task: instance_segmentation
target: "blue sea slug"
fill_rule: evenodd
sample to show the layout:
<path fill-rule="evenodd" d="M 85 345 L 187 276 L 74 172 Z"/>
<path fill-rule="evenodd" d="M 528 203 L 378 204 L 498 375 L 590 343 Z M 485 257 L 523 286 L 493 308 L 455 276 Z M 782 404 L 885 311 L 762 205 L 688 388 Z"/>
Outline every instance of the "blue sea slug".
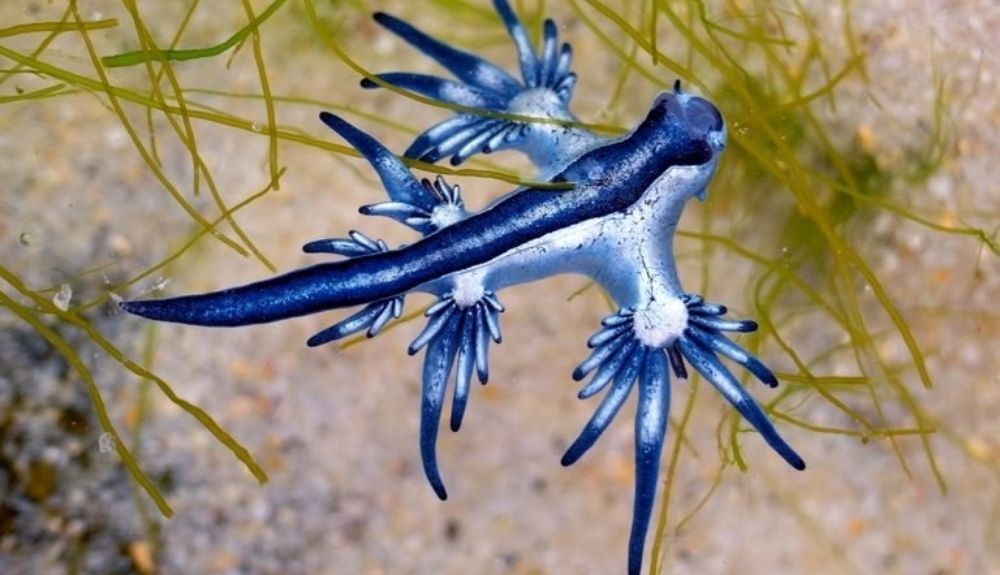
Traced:
<path fill-rule="evenodd" d="M 647 529 L 653 507 L 670 400 L 670 373 L 685 379 L 689 366 L 702 375 L 790 466 L 803 470 L 806 464 L 779 435 L 759 405 L 721 362 L 719 355 L 741 365 L 767 386 L 777 386 L 777 379 L 764 364 L 724 334 L 755 331 L 755 322 L 725 319 L 726 308 L 683 290 L 673 251 L 673 237 L 685 204 L 693 197 L 704 197 L 726 143 L 726 126 L 718 109 L 706 99 L 683 92 L 679 86 L 658 96 L 644 119 L 627 135 L 614 139 L 596 136 L 573 124 L 550 123 L 550 119 L 574 121 L 567 106 L 574 83 L 568 44 L 558 49 L 554 23 L 546 20 L 541 55 L 536 55 L 520 22 L 505 0 L 495 0 L 495 5 L 517 46 L 523 82 L 498 67 L 437 41 L 397 18 L 377 13 L 377 21 L 445 66 L 459 81 L 399 72 L 379 75 L 379 80 L 468 108 L 423 132 L 403 155 L 428 161 L 450 158 L 456 164 L 477 153 L 513 148 L 528 155 L 546 180 L 573 186 L 569 190 L 521 187 L 476 214 L 466 208 L 459 189 L 443 180 L 418 180 L 400 160 L 375 139 L 335 115 L 323 113 L 320 118 L 372 164 L 389 196 L 389 201 L 361 207 L 362 213 L 393 218 L 422 235 L 415 243 L 394 249 L 359 232 L 305 244 L 305 252 L 335 254 L 343 258 L 240 287 L 170 299 L 122 302 L 123 310 L 155 320 L 207 326 L 237 326 L 275 321 L 328 310 L 360 306 L 360 310 L 307 340 L 313 347 L 363 331 L 372 337 L 402 312 L 406 295 L 417 292 L 431 293 L 437 301 L 426 310 L 427 325 L 407 350 L 413 355 L 424 349 L 419 447 L 427 480 L 441 500 L 447 497 L 434 449 L 449 382 L 454 379 L 450 428 L 460 429 L 473 378 L 488 381 L 488 344 L 501 342 L 499 291 L 504 288 L 565 273 L 586 275 L 601 286 L 619 307 L 587 342 L 592 352 L 571 374 L 576 381 L 590 378 L 578 394 L 581 399 L 605 392 L 596 412 L 562 458 L 564 466 L 574 463 L 596 442 L 635 387 L 638 400 L 635 424 L 636 480 L 628 558 L 629 575 L 640 574 Z"/>

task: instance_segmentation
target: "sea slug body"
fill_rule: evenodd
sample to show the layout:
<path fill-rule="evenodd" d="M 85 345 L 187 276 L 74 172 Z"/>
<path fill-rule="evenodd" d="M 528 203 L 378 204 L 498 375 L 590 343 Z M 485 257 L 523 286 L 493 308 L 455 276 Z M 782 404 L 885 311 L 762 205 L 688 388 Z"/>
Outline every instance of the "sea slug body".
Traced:
<path fill-rule="evenodd" d="M 443 180 L 418 180 L 396 156 L 370 136 L 336 116 L 323 112 L 321 119 L 372 163 L 390 199 L 361 208 L 362 213 L 392 218 L 422 235 L 416 242 L 394 249 L 359 232 L 306 244 L 305 252 L 334 254 L 343 258 L 244 286 L 172 299 L 122 302 L 125 311 L 156 320 L 208 326 L 235 326 L 268 322 L 334 309 L 361 306 L 359 311 L 308 339 L 312 347 L 364 331 L 371 337 L 402 313 L 406 294 L 425 292 L 438 298 L 426 312 L 427 324 L 408 349 L 410 355 L 424 350 L 419 447 L 427 479 L 441 500 L 447 496 L 436 458 L 436 439 L 450 379 L 454 379 L 450 428 L 458 431 L 467 407 L 473 375 L 483 384 L 489 379 L 488 347 L 501 342 L 500 316 L 505 309 L 497 294 L 504 288 L 565 273 L 585 275 L 601 286 L 619 307 L 587 342 L 592 352 L 571 374 L 578 381 L 590 378 L 578 394 L 581 399 L 604 393 L 596 412 L 562 458 L 564 466 L 577 461 L 597 440 L 635 388 L 638 399 L 635 426 L 636 479 L 627 573 L 640 574 L 646 533 L 653 507 L 670 401 L 670 375 L 685 379 L 689 366 L 702 375 L 790 466 L 804 470 L 805 463 L 779 435 L 765 413 L 719 359 L 720 355 L 743 367 L 769 387 L 779 382 L 764 364 L 724 334 L 755 331 L 755 322 L 724 319 L 727 309 L 681 289 L 673 249 L 673 237 L 684 207 L 691 198 L 704 198 L 727 140 L 724 120 L 712 102 L 676 88 L 657 96 L 645 118 L 626 136 L 610 139 L 591 134 L 577 125 L 546 122 L 553 119 L 575 121 L 567 106 L 575 83 L 569 45 L 558 46 L 554 22 L 545 21 L 541 54 L 536 54 L 521 23 L 505 0 L 493 1 L 517 48 L 522 76 L 521 82 L 499 67 L 436 40 L 395 17 L 377 13 L 376 21 L 444 66 L 458 81 L 394 71 L 362 81 L 365 88 L 387 83 L 465 108 L 421 134 L 403 155 L 428 161 L 450 158 L 456 165 L 474 154 L 510 149 L 527 154 L 546 181 L 572 184 L 572 190 L 520 188 L 478 212 L 468 212 L 459 189 Z"/>

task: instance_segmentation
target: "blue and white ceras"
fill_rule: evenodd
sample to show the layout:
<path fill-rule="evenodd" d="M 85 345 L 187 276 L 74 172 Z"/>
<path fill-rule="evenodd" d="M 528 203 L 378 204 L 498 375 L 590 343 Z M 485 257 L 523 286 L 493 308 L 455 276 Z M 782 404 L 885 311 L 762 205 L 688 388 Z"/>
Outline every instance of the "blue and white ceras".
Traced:
<path fill-rule="evenodd" d="M 566 42 L 559 46 L 556 23 L 550 19 L 545 20 L 543 27 L 543 45 L 540 55 L 534 52 L 527 32 L 505 0 L 496 0 L 494 5 L 516 46 L 522 79 L 518 80 L 501 68 L 478 57 L 438 41 L 405 22 L 387 14 L 375 13 L 374 20 L 438 62 L 458 79 L 452 80 L 422 74 L 395 72 L 376 75 L 376 80 L 460 107 L 464 111 L 433 126 L 416 138 L 403 156 L 433 163 L 448 156 L 452 165 L 458 165 L 474 154 L 514 149 L 525 153 L 539 169 L 543 179 L 547 179 L 580 155 L 608 141 L 577 126 L 577 120 L 567 108 L 578 77 L 571 71 L 572 49 Z M 360 82 L 364 88 L 376 88 L 381 85 L 369 77 Z M 526 117 L 533 121 L 516 121 Z"/>
<path fill-rule="evenodd" d="M 719 354 L 746 368 L 766 385 L 777 386 L 777 379 L 765 365 L 722 333 L 755 331 L 755 322 L 723 319 L 727 308 L 683 291 L 673 251 L 673 237 L 684 206 L 691 197 L 703 197 L 725 146 L 726 128 L 719 111 L 708 100 L 675 90 L 658 95 L 645 119 L 628 134 L 616 139 L 601 138 L 569 122 L 575 121 L 567 106 L 576 77 L 570 70 L 570 47 L 556 48 L 555 24 L 546 20 L 542 56 L 536 55 L 520 22 L 505 0 L 493 1 L 518 49 L 523 81 L 519 82 L 499 67 L 435 40 L 397 18 L 378 13 L 375 20 L 445 66 L 462 82 L 415 74 L 390 73 L 377 76 L 382 81 L 464 107 L 460 113 L 423 132 L 403 155 L 430 162 L 449 157 L 455 165 L 475 154 L 510 148 L 526 153 L 549 182 L 573 184 L 571 191 L 522 187 L 477 213 L 467 211 L 457 186 L 415 178 L 403 163 L 376 140 L 331 113 L 320 118 L 365 156 L 381 178 L 391 201 L 361 207 L 361 213 L 391 217 L 421 233 L 424 238 L 397 250 L 354 230 L 348 237 L 315 241 L 303 246 L 306 252 L 347 256 L 252 284 L 211 293 L 160 300 L 123 302 L 123 310 L 152 319 L 207 326 L 237 326 L 274 321 L 337 308 L 363 306 L 361 310 L 310 338 L 313 347 L 365 330 L 370 337 L 402 313 L 404 296 L 417 291 L 439 298 L 427 311 L 428 323 L 409 348 L 411 355 L 426 347 L 422 383 L 420 450 L 426 476 L 439 498 L 447 498 L 434 453 L 449 378 L 455 372 L 450 428 L 460 429 L 474 373 L 483 384 L 488 380 L 487 344 L 501 341 L 499 289 L 564 273 L 584 274 L 602 286 L 620 307 L 587 342 L 593 352 L 572 372 L 575 380 L 592 377 L 578 394 L 583 399 L 604 391 L 604 398 L 589 422 L 561 459 L 564 466 L 574 463 L 596 442 L 638 382 L 635 445 L 636 482 L 628 562 L 629 575 L 641 573 L 645 537 L 654 502 L 670 399 L 669 373 L 686 378 L 685 358 L 792 467 L 804 469 L 805 463 L 780 436 L 757 403 L 719 360 Z"/>

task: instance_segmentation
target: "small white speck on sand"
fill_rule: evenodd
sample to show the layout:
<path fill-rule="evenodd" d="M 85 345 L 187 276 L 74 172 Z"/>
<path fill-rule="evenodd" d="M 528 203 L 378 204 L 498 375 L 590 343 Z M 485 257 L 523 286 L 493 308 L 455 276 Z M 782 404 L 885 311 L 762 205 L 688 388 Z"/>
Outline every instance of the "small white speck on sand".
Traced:
<path fill-rule="evenodd" d="M 73 294 L 72 287 L 68 284 L 60 284 L 58 291 L 53 295 L 52 300 L 53 304 L 59 309 L 63 311 L 68 311 Z"/>
<path fill-rule="evenodd" d="M 116 441 L 113 435 L 109 432 L 105 432 L 100 435 L 98 441 L 98 448 L 101 453 L 110 453 L 115 450 Z"/>

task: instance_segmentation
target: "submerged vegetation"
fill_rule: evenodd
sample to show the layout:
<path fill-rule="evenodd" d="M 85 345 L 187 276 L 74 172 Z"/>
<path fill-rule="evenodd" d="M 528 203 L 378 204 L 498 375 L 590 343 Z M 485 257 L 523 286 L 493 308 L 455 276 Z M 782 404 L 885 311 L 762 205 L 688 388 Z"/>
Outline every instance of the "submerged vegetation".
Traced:
<path fill-rule="evenodd" d="M 928 354 L 874 264 L 866 258 L 873 246 L 853 234 L 879 216 L 907 220 L 938 234 L 961 235 L 986 259 L 1000 256 L 996 230 L 957 225 L 962 216 L 920 212 L 895 196 L 893 190 L 924 185 L 942 165 L 953 143 L 948 116 L 949 82 L 939 73 L 925 127 L 903 158 L 887 167 L 876 157 L 870 128 L 840 114 L 845 84 L 862 93 L 869 80 L 864 45 L 852 29 L 850 0 L 838 1 L 842 24 L 839 37 L 831 37 L 804 4 L 794 0 L 778 8 L 766 1 L 570 0 L 563 5 L 543 0 L 513 1 L 536 34 L 543 18 L 558 7 L 560 21 L 573 23 L 573 44 L 589 42 L 589 54 L 605 53 L 604 68 L 579 69 L 581 99 L 575 110 L 590 128 L 616 134 L 629 128 L 636 108 L 678 78 L 715 102 L 728 118 L 731 145 L 711 192 L 710 209 L 693 210 L 680 234 L 690 291 L 712 295 L 720 262 L 747 262 L 743 306 L 763 327 L 750 346 L 772 364 L 784 366 L 781 391 L 765 407 L 773 419 L 814 432 L 887 443 L 906 474 L 917 473 L 914 452 L 903 445 L 918 442 L 922 464 L 944 492 L 947 483 L 935 456 L 934 434 L 965 448 L 963 438 L 947 432 L 917 399 L 920 389 L 934 386 L 926 364 Z M 328 109 L 410 135 L 427 125 L 389 120 L 372 106 L 330 97 L 327 102 L 287 93 L 262 41 L 263 35 L 288 36 L 321 48 L 362 77 L 394 67 L 369 50 L 371 39 L 352 36 L 344 21 L 359 22 L 381 6 L 373 0 L 329 4 L 306 0 L 215 4 L 193 0 L 171 21 L 148 22 L 134 0 L 123 0 L 112 18 L 93 13 L 88 3 L 69 2 L 56 20 L 32 19 L 0 26 L 0 116 L 95 97 L 119 123 L 141 163 L 192 222 L 191 235 L 165 259 L 80 301 L 59 299 L 59 287 L 28 282 L 26 270 L 0 261 L 0 317 L 42 337 L 74 370 L 89 393 L 96 418 L 130 475 L 166 517 L 173 511 L 130 447 L 137 444 L 108 414 L 89 359 L 80 350 L 81 340 L 193 416 L 262 483 L 268 478 L 251 453 L 202 409 L 182 398 L 152 370 L 153 345 L 137 356 L 113 342 L 97 321 L 118 293 L 162 274 L 204 241 L 216 242 L 272 271 L 277 269 L 238 221 L 239 211 L 277 191 L 286 173 L 281 156 L 293 144 L 356 157 L 354 150 L 282 123 L 283 112 L 298 106 Z M 653 554 L 656 574 L 673 530 L 679 529 L 710 498 L 728 470 L 748 468 L 740 446 L 744 427 L 735 411 L 722 410 L 717 432 L 720 461 L 717 475 L 694 510 L 674 510 L 674 480 L 691 450 L 685 446 L 692 415 L 705 396 L 693 380 L 685 404 L 674 407 Z M 205 123 L 229 130 L 234 140 L 267 138 L 267 179 L 241 201 L 228 203 L 198 136 Z M 250 63 L 258 88 L 252 91 L 187 84 L 183 67 L 216 60 Z M 502 32 L 485 2 L 438 0 L 433 9 L 449 13 L 458 45 L 465 25 Z M 407 160 L 417 170 L 524 184 L 531 180 L 490 160 L 459 169 Z M 215 21 L 232 23 L 214 44 L 190 39 L 211 10 L 226 13 Z M 234 115 L 204 103 L 230 100 L 259 102 L 263 122 Z M 816 423 L 801 415 L 805 405 L 822 402 L 840 415 L 841 427 Z M 416 109 L 445 105 L 388 85 Z M 163 156 L 167 148 L 183 150 L 188 170 L 170 169 Z M 212 206 L 197 208 L 192 200 L 208 191 Z M 93 261 L 82 267 L 102 270 L 122 263 Z M 807 351 L 796 343 L 807 328 L 813 335 Z M 903 362 L 884 351 L 893 345 L 906 350 Z M 12 221 L 6 230 L 30 242 Z"/>

